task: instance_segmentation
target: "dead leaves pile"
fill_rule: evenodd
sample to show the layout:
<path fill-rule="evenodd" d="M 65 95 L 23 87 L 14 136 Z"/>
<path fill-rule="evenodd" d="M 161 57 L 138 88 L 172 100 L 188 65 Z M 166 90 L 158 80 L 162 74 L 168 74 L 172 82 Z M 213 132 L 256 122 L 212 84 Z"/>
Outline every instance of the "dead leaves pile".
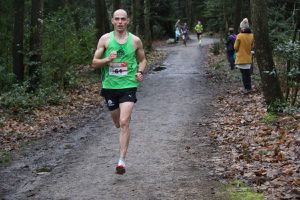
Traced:
<path fill-rule="evenodd" d="M 7 119 L 1 123 L 0 130 L 0 149 L 3 151 L 9 151 L 19 149 L 21 145 L 44 136 L 51 133 L 55 133 L 59 131 L 64 131 L 72 129 L 77 126 L 77 122 L 73 120 L 72 116 L 82 116 L 87 115 L 90 110 L 99 108 L 99 106 L 101 107 L 103 103 L 99 95 L 100 85 L 99 83 L 88 83 L 82 82 L 80 87 L 67 93 L 66 101 L 63 105 L 53 106 L 44 106 L 34 110 L 34 114 L 26 117 L 30 118 L 25 120 L 23 119 L 11 118 Z"/>
<path fill-rule="evenodd" d="M 262 94 L 257 88 L 253 93 L 246 95 L 241 94 L 238 90 L 230 89 L 225 96 L 219 97 L 214 104 L 217 110 L 213 121 L 208 121 L 203 123 L 211 128 L 210 136 L 217 145 L 221 151 L 221 158 L 213 159 L 217 166 L 216 171 L 217 175 L 223 178 L 233 180 L 243 180 L 254 187 L 257 191 L 264 192 L 267 199 L 300 199 L 300 114 L 288 115 L 280 115 L 275 118 L 268 120 L 269 113 L 267 111 Z"/>

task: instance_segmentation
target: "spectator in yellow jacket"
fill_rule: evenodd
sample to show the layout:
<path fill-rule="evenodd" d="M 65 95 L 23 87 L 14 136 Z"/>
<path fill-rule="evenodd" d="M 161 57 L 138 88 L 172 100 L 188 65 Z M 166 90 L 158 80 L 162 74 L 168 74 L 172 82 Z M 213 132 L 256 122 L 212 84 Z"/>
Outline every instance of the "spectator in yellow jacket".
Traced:
<path fill-rule="evenodd" d="M 240 24 L 240 32 L 237 36 L 234 46 L 235 52 L 236 50 L 236 55 L 235 66 L 240 69 L 242 75 L 242 79 L 244 87 L 244 88 L 243 92 L 246 93 L 250 92 L 252 88 L 251 81 L 251 69 L 250 71 L 252 60 L 252 55 L 251 50 L 253 49 L 254 43 L 254 39 L 253 34 L 249 26 L 248 18 L 244 18 L 242 22 Z"/>

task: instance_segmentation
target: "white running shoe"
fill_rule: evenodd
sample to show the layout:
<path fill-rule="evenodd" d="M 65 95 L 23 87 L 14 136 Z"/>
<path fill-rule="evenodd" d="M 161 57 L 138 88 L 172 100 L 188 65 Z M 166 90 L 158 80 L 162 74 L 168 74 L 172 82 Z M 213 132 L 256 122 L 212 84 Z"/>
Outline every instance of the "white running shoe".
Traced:
<path fill-rule="evenodd" d="M 126 172 L 125 167 L 125 161 L 123 159 L 119 159 L 118 163 L 116 167 L 116 173 L 122 175 Z"/>

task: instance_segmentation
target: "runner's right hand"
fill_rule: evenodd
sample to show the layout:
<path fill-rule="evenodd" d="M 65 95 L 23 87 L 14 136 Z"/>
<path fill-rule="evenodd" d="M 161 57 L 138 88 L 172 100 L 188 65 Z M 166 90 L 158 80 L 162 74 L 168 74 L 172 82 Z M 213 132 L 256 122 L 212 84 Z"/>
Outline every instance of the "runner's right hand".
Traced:
<path fill-rule="evenodd" d="M 112 51 L 109 56 L 109 60 L 111 61 L 117 57 L 117 51 Z"/>

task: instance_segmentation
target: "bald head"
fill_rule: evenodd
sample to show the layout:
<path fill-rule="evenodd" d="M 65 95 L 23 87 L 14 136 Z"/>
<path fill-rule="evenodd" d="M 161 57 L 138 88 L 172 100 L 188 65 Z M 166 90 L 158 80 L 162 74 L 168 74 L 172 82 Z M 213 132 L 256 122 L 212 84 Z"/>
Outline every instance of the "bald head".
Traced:
<path fill-rule="evenodd" d="M 116 10 L 113 14 L 113 18 L 117 15 L 121 15 L 126 17 L 127 18 L 128 17 L 127 12 L 123 9 L 120 9 Z"/>
<path fill-rule="evenodd" d="M 118 32 L 123 32 L 127 30 L 127 26 L 129 22 L 129 19 L 126 11 L 122 9 L 117 9 L 119 10 L 116 10 L 113 14 L 112 20 L 111 20 L 114 27 L 114 30 Z"/>

